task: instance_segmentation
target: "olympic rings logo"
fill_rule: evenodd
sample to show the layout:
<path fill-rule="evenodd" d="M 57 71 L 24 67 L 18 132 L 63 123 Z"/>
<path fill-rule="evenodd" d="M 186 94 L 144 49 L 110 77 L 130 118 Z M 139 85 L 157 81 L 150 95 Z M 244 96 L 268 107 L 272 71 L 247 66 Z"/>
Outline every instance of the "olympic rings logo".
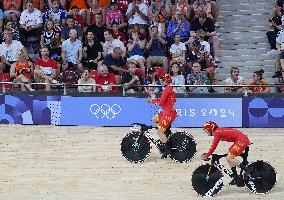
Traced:
<path fill-rule="evenodd" d="M 102 104 L 101 106 L 97 104 L 92 104 L 90 107 L 90 111 L 95 117 L 99 119 L 100 118 L 114 119 L 120 112 L 121 111 L 121 107 L 117 104 L 113 104 L 112 106 L 107 104 Z"/>

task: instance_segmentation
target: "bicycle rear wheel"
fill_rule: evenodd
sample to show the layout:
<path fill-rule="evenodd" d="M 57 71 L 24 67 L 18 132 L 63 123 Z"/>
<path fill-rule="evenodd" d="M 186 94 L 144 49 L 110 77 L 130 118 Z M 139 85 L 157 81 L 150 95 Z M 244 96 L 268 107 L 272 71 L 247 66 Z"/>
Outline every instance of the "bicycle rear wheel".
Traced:
<path fill-rule="evenodd" d="M 177 132 L 169 136 L 168 143 L 171 148 L 171 151 L 170 158 L 174 160 L 175 162 L 182 163 L 190 161 L 194 156 L 196 153 L 196 143 L 192 136 L 191 135 L 184 132 Z"/>
<path fill-rule="evenodd" d="M 145 161 L 150 154 L 150 150 L 151 148 L 150 143 L 146 137 L 144 135 L 139 142 L 137 140 L 139 136 L 139 133 L 128 133 L 122 140 L 121 144 L 121 148 L 122 156 L 128 160 L 129 161 L 135 163 L 140 163 Z"/>
<path fill-rule="evenodd" d="M 213 166 L 210 168 L 211 165 L 207 164 L 206 165 L 202 165 L 197 168 L 193 173 L 192 176 L 192 184 L 193 188 L 199 195 L 204 196 L 212 197 L 217 194 L 222 189 L 223 185 L 223 175 L 221 171 L 215 167 Z"/>
<path fill-rule="evenodd" d="M 272 190 L 276 183 L 276 172 L 274 168 L 268 163 L 264 161 L 260 160 L 247 165 L 251 172 L 249 177 L 245 172 L 244 176 L 245 182 L 246 187 L 253 193 L 259 194 L 263 194 L 267 193 Z"/>

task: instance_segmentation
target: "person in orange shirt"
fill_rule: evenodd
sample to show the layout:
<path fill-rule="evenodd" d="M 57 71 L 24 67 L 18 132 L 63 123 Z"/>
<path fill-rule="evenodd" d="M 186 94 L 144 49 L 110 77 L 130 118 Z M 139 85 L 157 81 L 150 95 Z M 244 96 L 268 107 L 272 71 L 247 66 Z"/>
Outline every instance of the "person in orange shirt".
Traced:
<path fill-rule="evenodd" d="M 252 81 L 253 80 L 250 84 L 251 85 L 260 85 L 258 86 L 252 86 L 247 88 L 247 92 L 250 93 L 270 93 L 271 90 L 269 86 L 268 87 L 269 83 L 265 80 L 264 81 L 263 76 L 264 70 L 262 69 L 258 71 L 256 71 L 253 73 L 253 77 Z"/>
<path fill-rule="evenodd" d="M 14 78 L 16 82 L 21 83 L 21 89 L 22 91 L 26 91 L 27 89 L 30 91 L 34 91 L 34 89 L 32 88 L 30 83 L 33 81 L 33 76 L 32 78 L 33 70 L 33 64 L 29 61 L 27 59 L 23 50 L 21 50 L 18 56 L 18 58 L 16 62 L 12 64 L 10 71 L 10 76 L 13 80 Z"/>

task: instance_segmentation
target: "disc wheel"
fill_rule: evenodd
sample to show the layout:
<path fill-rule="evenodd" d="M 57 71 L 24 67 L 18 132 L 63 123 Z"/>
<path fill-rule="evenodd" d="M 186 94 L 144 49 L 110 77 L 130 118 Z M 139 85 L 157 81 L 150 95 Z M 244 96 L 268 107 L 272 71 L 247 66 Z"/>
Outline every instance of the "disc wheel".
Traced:
<path fill-rule="evenodd" d="M 192 184 L 193 188 L 199 195 L 204 196 L 212 197 L 217 194 L 219 193 L 223 186 L 223 175 L 221 171 L 215 167 L 214 166 L 210 167 L 210 166 L 211 165 L 207 164 L 206 165 L 202 165 L 200 166 L 193 172 L 192 177 Z"/>
<path fill-rule="evenodd" d="M 248 176 L 245 172 L 244 174 L 245 184 L 248 189 L 253 193 L 260 194 L 265 194 L 272 190 L 276 183 L 276 172 L 274 168 L 268 163 L 263 161 L 256 161 L 247 166 L 251 172 Z"/>
<path fill-rule="evenodd" d="M 150 143 L 146 137 L 144 135 L 139 142 L 137 141 L 139 134 L 137 133 L 129 133 L 123 138 L 121 144 L 121 148 L 122 156 L 125 158 L 129 161 L 135 163 L 139 163 L 144 162 L 149 155 L 150 155 L 150 151 L 151 147 L 150 148 Z"/>
<path fill-rule="evenodd" d="M 196 143 L 192 136 L 191 135 L 184 132 L 177 132 L 169 136 L 168 143 L 171 148 L 171 152 L 170 156 L 175 162 L 182 163 L 190 161 L 194 156 L 196 153 Z"/>

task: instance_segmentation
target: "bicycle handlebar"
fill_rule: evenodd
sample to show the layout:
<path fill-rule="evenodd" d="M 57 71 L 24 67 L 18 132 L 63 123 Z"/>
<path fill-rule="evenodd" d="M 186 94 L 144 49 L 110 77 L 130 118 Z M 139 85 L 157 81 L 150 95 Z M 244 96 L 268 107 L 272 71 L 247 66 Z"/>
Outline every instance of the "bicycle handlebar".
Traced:
<path fill-rule="evenodd" d="M 145 124 L 139 123 L 133 123 L 130 125 L 135 125 L 133 126 L 138 125 L 141 127 L 141 131 L 145 132 L 146 131 L 150 129 L 156 128 L 157 130 L 157 127 L 149 126 Z"/>

